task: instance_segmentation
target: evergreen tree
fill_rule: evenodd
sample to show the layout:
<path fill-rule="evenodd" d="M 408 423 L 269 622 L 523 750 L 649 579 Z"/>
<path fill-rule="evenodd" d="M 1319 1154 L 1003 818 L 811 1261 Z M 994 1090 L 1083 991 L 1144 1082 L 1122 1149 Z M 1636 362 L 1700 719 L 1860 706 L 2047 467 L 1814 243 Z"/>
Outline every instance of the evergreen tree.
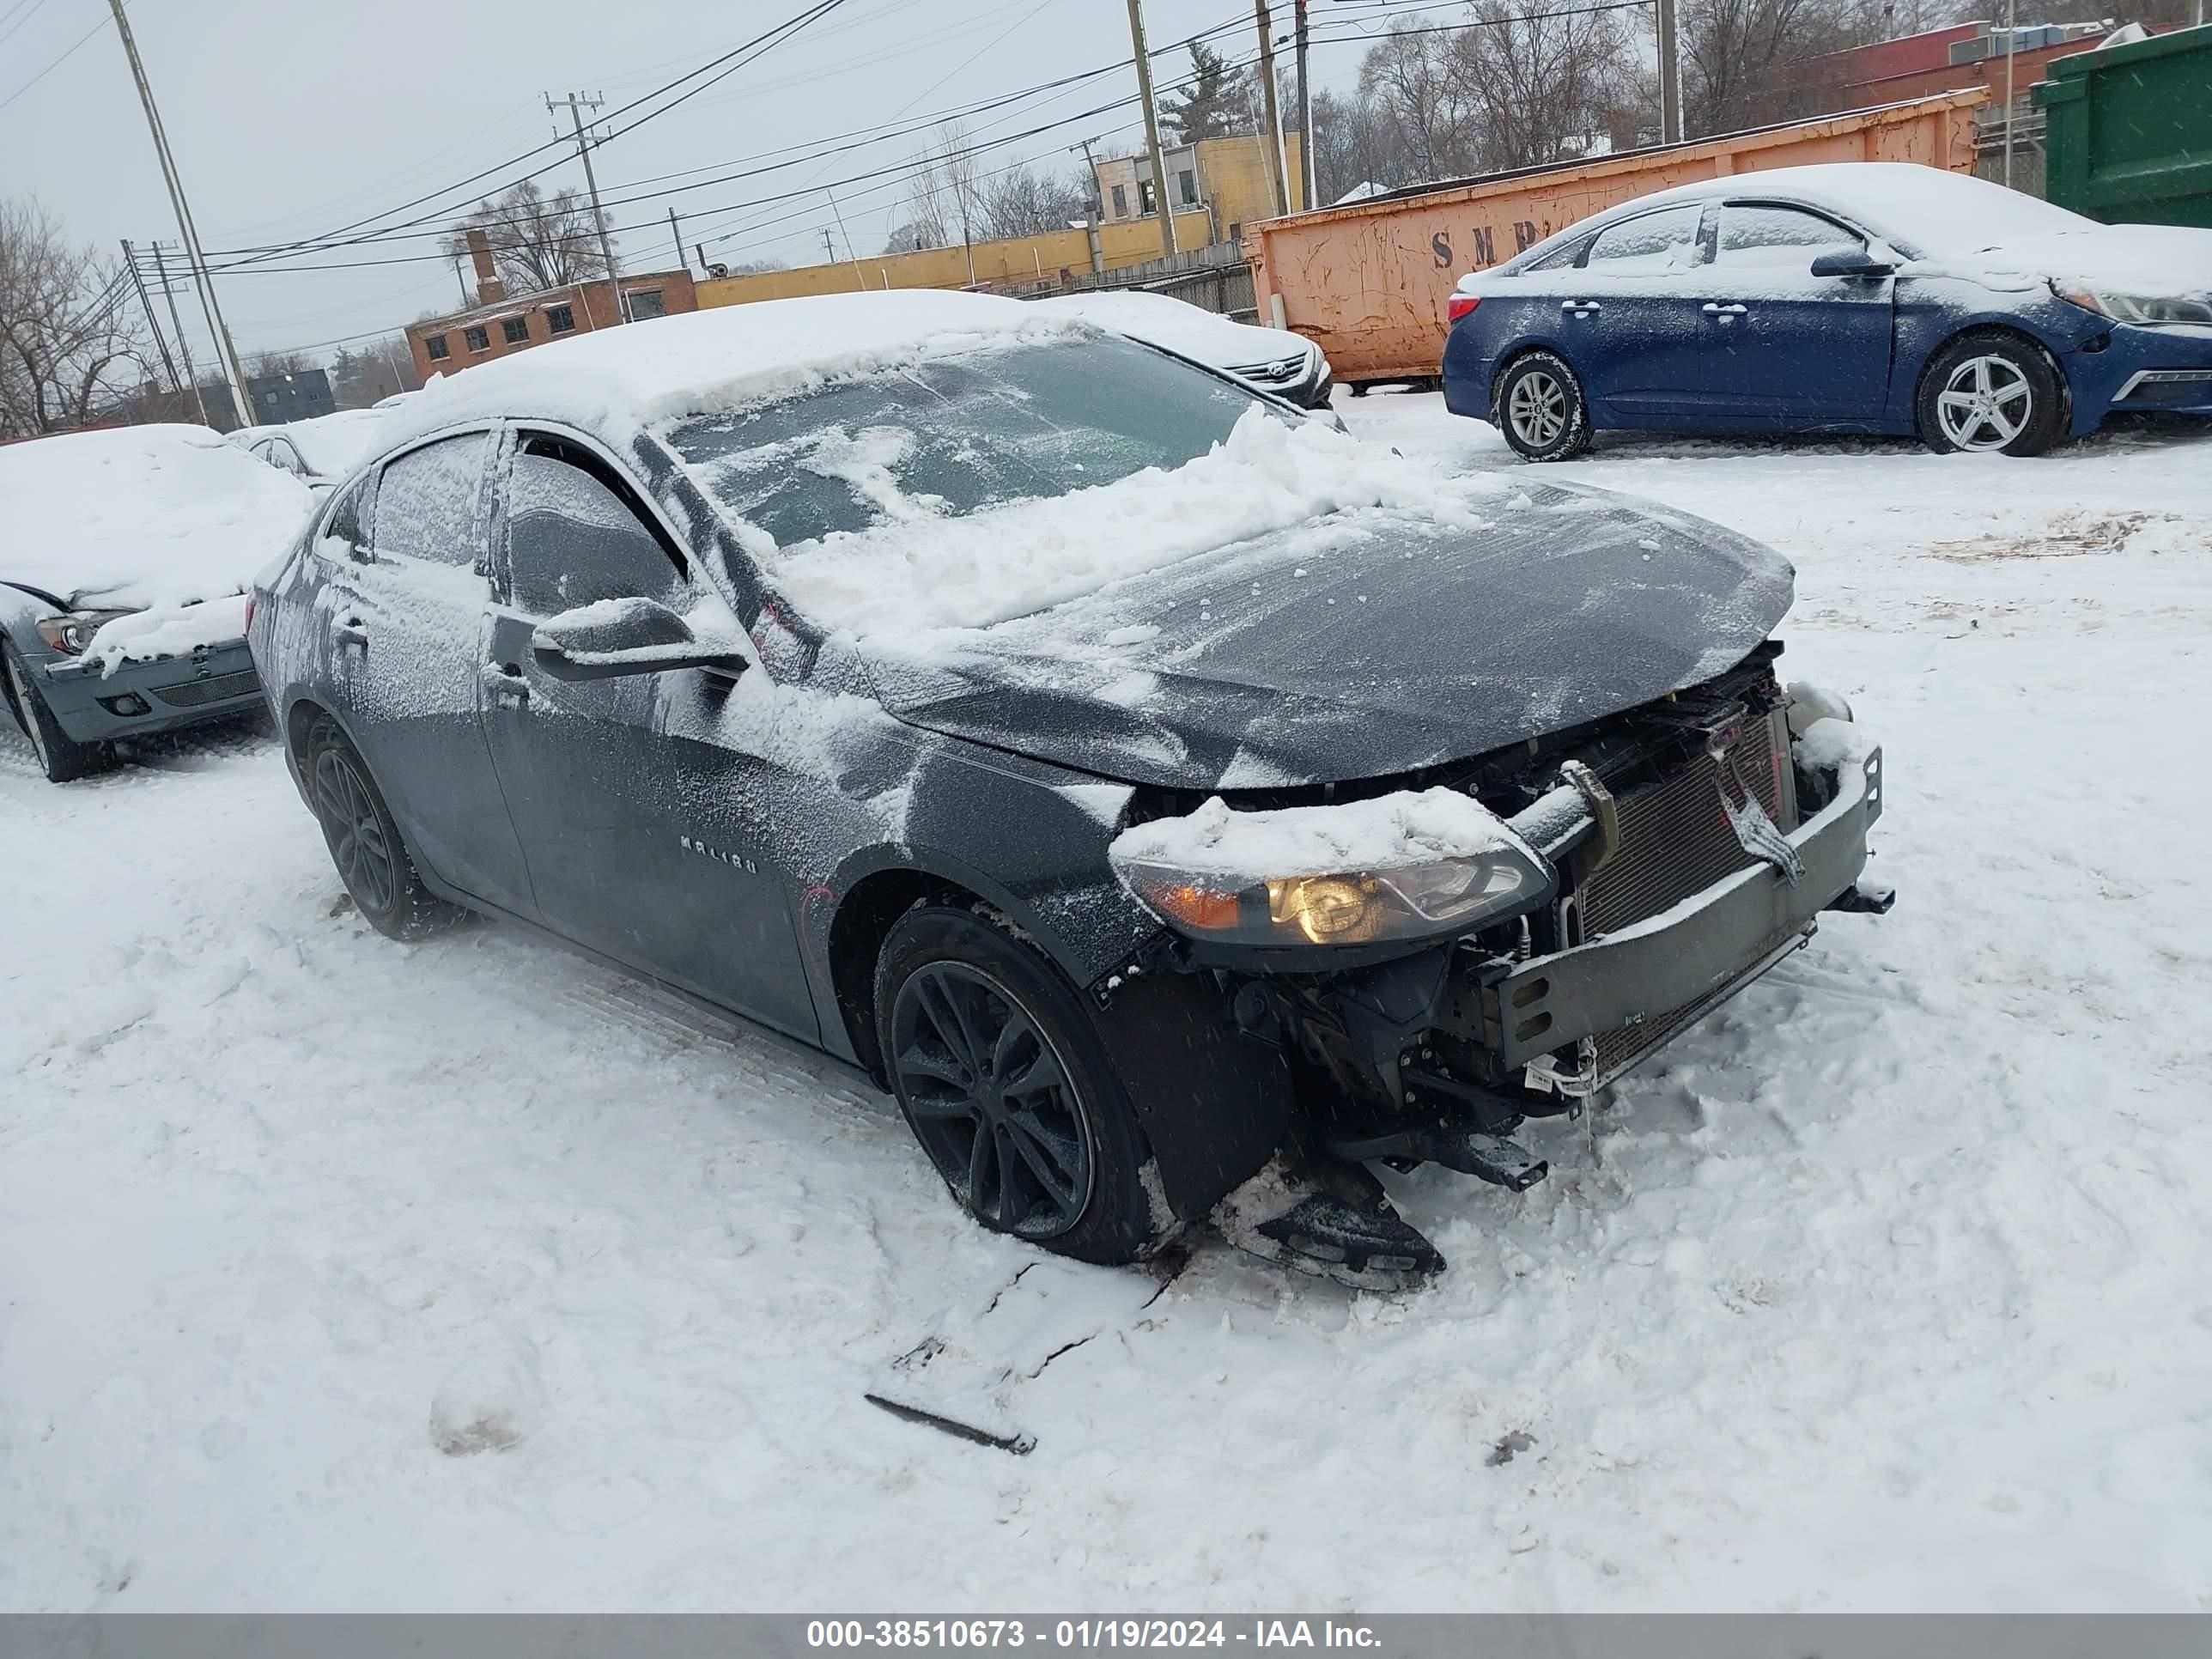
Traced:
<path fill-rule="evenodd" d="M 1161 116 L 1177 136 L 1177 142 L 1187 144 L 1232 135 L 1244 127 L 1250 97 L 1244 70 L 1231 65 L 1203 41 L 1192 43 L 1192 73 L 1181 93 L 1160 98 Z"/>

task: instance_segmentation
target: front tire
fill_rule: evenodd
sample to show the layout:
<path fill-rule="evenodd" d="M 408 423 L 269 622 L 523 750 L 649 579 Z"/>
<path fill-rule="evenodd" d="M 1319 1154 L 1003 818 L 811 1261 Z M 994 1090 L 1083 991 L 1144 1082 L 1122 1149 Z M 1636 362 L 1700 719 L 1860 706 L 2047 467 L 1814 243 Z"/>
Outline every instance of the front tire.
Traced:
<path fill-rule="evenodd" d="M 1592 440 L 1587 401 L 1578 378 L 1568 362 L 1553 352 L 1532 351 L 1513 360 L 1495 384 L 1491 418 L 1510 446 L 1526 460 L 1546 462 L 1566 459 L 1587 451 Z"/>
<path fill-rule="evenodd" d="M 1965 335 L 1939 350 L 1923 375 L 1917 406 L 1917 424 L 1923 444 L 1937 453 L 1959 452 L 2035 456 L 2049 451 L 2064 434 L 2064 396 L 2059 375 L 2042 349 L 2009 333 L 1981 332 Z"/>
<path fill-rule="evenodd" d="M 19 650 L 11 641 L 0 641 L 0 673 L 4 673 L 10 704 L 46 780 L 56 784 L 72 781 L 105 769 L 111 763 L 112 750 L 106 743 L 82 744 L 70 738 L 59 724 L 32 678 Z"/>
<path fill-rule="evenodd" d="M 322 714 L 314 719 L 301 745 L 301 765 L 310 799 L 339 875 L 360 914 L 378 931 L 397 940 L 416 940 L 448 929 L 467 915 L 462 908 L 434 896 L 422 881 L 416 862 L 364 761 L 335 720 Z"/>
<path fill-rule="evenodd" d="M 1058 1254 L 1103 1265 L 1122 1265 L 1149 1255 L 1174 1235 L 1173 1219 L 1150 1196 L 1158 1180 L 1132 1104 L 1075 990 L 1036 947 L 967 905 L 924 901 L 895 923 L 879 955 L 875 988 L 877 1036 L 885 1069 L 908 1124 L 957 1203 L 986 1228 L 1015 1235 Z"/>

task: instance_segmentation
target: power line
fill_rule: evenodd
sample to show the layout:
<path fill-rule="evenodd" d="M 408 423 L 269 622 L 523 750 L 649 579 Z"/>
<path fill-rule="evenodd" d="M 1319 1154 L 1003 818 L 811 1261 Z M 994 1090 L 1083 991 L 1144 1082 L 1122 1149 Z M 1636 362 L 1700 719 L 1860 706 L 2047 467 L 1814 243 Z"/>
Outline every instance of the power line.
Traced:
<path fill-rule="evenodd" d="M 54 70 L 73 55 L 109 23 L 110 19 L 104 15 L 86 33 L 5 99 L 0 99 L 0 110 L 3 110 L 35 86 Z"/>
<path fill-rule="evenodd" d="M 569 140 L 557 137 L 496 165 L 480 170 L 449 185 L 422 194 L 388 210 L 366 216 L 325 233 L 265 249 L 217 251 L 221 253 L 250 253 L 252 257 L 240 263 L 258 263 L 288 252 L 328 251 L 370 238 L 349 238 L 348 234 L 423 204 L 450 196 L 553 149 L 565 150 Z M 805 10 L 725 53 L 614 110 L 605 119 L 611 122 L 757 47 L 763 52 L 842 5 L 847 0 L 817 0 Z M 445 216 L 454 210 L 451 205 L 385 228 L 388 231 Z M 565 155 L 506 181 L 510 186 L 551 170 L 565 159 Z M 628 131 L 679 105 L 681 98 L 617 131 Z"/>
<path fill-rule="evenodd" d="M 9 25 L 0 28 L 0 44 L 10 38 L 46 3 L 46 0 L 17 0 L 17 3 L 10 8 L 4 15 L 0 15 L 0 25 Z M 10 25 L 10 19 L 17 20 Z"/>

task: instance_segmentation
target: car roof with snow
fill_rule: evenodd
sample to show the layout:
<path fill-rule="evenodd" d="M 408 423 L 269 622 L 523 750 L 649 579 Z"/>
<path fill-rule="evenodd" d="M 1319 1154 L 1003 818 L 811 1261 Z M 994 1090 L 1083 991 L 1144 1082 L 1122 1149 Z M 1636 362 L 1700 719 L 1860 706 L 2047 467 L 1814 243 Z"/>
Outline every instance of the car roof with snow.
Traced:
<path fill-rule="evenodd" d="M 309 512 L 312 495 L 298 479 L 271 467 L 204 426 L 161 423 L 49 436 L 0 448 L 0 581 L 24 585 L 65 601 L 92 600 L 122 607 L 173 603 L 240 592 L 255 571 L 277 554 Z"/>
<path fill-rule="evenodd" d="M 832 380 L 1014 336 L 1039 337 L 1088 331 L 1077 319 L 1054 317 L 1021 301 L 990 295 L 927 289 L 799 297 L 712 308 L 576 335 L 436 380 L 390 412 L 380 447 L 392 447 L 466 420 L 526 416 L 559 421 L 618 438 L 637 428 L 686 415 L 714 412 L 809 389 Z"/>
<path fill-rule="evenodd" d="M 1586 233 L 1595 222 L 1678 204 L 1735 199 L 1795 202 L 1828 211 L 1882 236 L 1912 260 L 2049 276 L 2149 283 L 2162 291 L 2194 292 L 2204 288 L 2212 265 L 2212 231 L 2182 227 L 2100 223 L 1989 180 L 1917 163 L 1865 161 L 1778 167 L 1699 180 L 1635 198 L 1557 232 L 1495 271 L 1516 275 Z"/>
<path fill-rule="evenodd" d="M 265 437 L 282 436 L 291 442 L 308 466 L 317 474 L 328 478 L 347 474 L 367 455 L 378 440 L 385 418 L 380 410 L 341 410 L 330 414 L 285 423 L 275 423 L 244 428 L 228 434 L 233 441 L 247 446 Z"/>

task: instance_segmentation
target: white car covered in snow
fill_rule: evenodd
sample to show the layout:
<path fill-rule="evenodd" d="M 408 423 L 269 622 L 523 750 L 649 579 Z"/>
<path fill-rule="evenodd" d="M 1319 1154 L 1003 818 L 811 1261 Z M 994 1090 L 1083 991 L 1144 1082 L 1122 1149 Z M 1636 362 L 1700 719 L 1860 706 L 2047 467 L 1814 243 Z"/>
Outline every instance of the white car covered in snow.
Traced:
<path fill-rule="evenodd" d="M 343 481 L 368 453 L 384 418 L 379 409 L 343 410 L 301 421 L 244 428 L 228 434 L 229 441 L 281 471 L 293 474 L 319 495 Z"/>
<path fill-rule="evenodd" d="M 1319 346 L 1288 331 L 1243 324 L 1164 295 L 1133 291 L 1112 291 L 1055 296 L 1030 302 L 1043 310 L 1079 318 L 1099 328 L 1142 341 L 1231 374 L 1261 390 L 1306 408 L 1328 408 L 1333 386 L 1332 369 Z"/>
<path fill-rule="evenodd" d="M 116 740 L 251 713 L 259 707 L 259 683 L 245 642 L 248 580 L 299 530 L 313 501 L 307 485 L 199 425 L 161 424 L 58 435 L 0 448 L 0 698 L 30 740 L 46 777 L 59 783 L 98 769 Z"/>

